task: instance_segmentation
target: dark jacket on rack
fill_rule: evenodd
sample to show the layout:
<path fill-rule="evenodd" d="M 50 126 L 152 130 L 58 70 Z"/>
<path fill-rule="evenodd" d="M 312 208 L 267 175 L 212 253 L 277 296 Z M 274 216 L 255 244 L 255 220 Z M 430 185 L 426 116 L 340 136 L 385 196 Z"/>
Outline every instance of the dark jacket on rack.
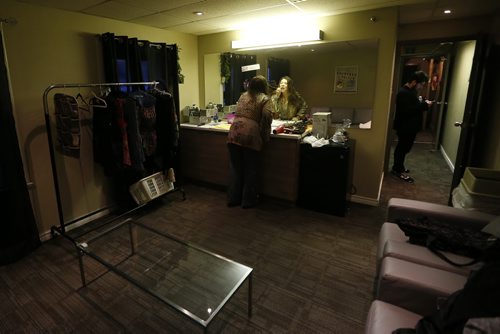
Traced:
<path fill-rule="evenodd" d="M 158 90 L 154 90 L 150 93 L 156 97 L 157 133 L 158 146 L 157 147 L 157 156 L 160 160 L 161 169 L 164 170 L 175 167 L 176 155 L 177 155 L 179 138 L 179 125 L 174 100 L 170 93 Z"/>
<path fill-rule="evenodd" d="M 144 166 L 143 164 L 145 159 L 143 150 L 142 149 L 142 142 L 139 127 L 138 117 L 137 104 L 135 99 L 129 97 L 126 99 L 125 106 L 125 113 L 127 121 L 127 128 L 129 151 L 131 162 L 131 168 L 135 170 L 140 172 L 144 171 Z"/>
<path fill-rule="evenodd" d="M 123 154 L 122 141 L 123 137 L 118 124 L 117 112 L 115 110 L 120 107 L 121 103 L 117 103 L 120 99 L 124 100 L 124 95 L 120 92 L 113 92 L 106 97 L 107 108 L 103 109 L 95 110 L 93 114 L 93 139 L 94 161 L 102 165 L 105 175 L 110 176 L 114 173 L 121 167 Z"/>
<path fill-rule="evenodd" d="M 169 93 L 155 90 L 149 93 L 142 91 L 136 91 L 129 94 L 114 92 L 107 97 L 107 108 L 94 113 L 93 121 L 94 135 L 94 161 L 102 165 L 106 175 L 111 176 L 124 171 L 135 180 L 145 177 L 159 171 L 166 171 L 170 166 L 174 168 L 179 136 L 178 121 L 173 98 Z"/>
<path fill-rule="evenodd" d="M 139 126 L 139 130 L 142 141 L 142 149 L 146 158 L 153 156 L 156 152 L 157 144 L 157 132 L 156 128 L 157 124 L 156 105 L 156 98 L 153 96 L 143 91 L 138 91 L 130 93 L 129 97 L 135 100 L 136 104 L 136 114 Z"/>

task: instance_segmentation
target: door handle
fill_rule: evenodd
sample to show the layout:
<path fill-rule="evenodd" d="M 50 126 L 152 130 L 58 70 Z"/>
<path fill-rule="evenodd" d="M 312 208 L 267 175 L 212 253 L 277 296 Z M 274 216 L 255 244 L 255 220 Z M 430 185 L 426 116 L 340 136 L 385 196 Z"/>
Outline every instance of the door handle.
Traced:
<path fill-rule="evenodd" d="M 454 126 L 457 127 L 462 127 L 463 123 L 459 121 L 455 121 L 457 122 L 454 122 Z"/>

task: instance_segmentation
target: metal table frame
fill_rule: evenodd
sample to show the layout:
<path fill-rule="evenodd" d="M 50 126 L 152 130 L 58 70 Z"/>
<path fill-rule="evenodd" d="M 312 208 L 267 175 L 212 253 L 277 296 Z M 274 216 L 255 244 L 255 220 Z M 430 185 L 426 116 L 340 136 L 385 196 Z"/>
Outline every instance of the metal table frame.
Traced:
<path fill-rule="evenodd" d="M 248 281 L 248 317 L 252 317 L 252 275 L 253 269 L 248 267 L 250 270 L 247 275 L 242 277 L 241 279 L 219 305 L 217 309 L 213 311 L 207 320 L 203 320 L 188 310 L 177 304 L 162 297 L 145 287 L 139 282 L 125 273 L 116 268 L 117 265 L 112 265 L 88 249 L 88 244 L 118 229 L 127 224 L 129 228 L 131 247 L 131 254 L 119 263 L 121 263 L 135 254 L 135 249 L 133 233 L 133 225 L 136 225 L 158 235 L 175 241 L 186 246 L 226 261 L 245 266 L 220 255 L 184 241 L 165 233 L 160 232 L 130 218 L 121 222 L 88 239 L 84 242 L 75 242 L 78 252 L 78 256 L 82 285 L 84 287 L 101 277 L 110 271 L 123 278 L 145 292 L 171 307 L 187 316 L 207 332 L 209 324 L 222 309 L 232 297 L 240 288 L 247 279 Z M 109 270 L 90 281 L 86 282 L 84 263 L 83 261 L 84 255 L 91 257 Z"/>

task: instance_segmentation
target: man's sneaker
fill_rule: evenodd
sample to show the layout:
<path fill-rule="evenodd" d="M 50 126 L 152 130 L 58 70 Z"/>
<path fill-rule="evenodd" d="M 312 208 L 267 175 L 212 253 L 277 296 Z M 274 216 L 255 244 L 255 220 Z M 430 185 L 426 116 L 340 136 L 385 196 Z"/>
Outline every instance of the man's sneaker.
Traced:
<path fill-rule="evenodd" d="M 392 174 L 400 180 L 401 180 L 408 183 L 414 183 L 414 179 L 411 177 L 401 172 L 399 172 L 392 170 L 391 173 Z"/>

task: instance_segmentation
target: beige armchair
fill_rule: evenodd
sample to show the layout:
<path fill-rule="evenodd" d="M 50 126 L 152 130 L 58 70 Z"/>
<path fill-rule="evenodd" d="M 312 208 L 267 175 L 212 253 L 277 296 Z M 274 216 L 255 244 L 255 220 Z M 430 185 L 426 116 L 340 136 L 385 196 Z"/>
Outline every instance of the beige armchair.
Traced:
<path fill-rule="evenodd" d="M 399 218 L 413 218 L 425 216 L 431 218 L 435 221 L 455 224 L 480 229 L 493 220 L 495 216 L 489 214 L 420 201 L 397 198 L 392 198 L 388 204 L 386 221 L 380 229 L 377 257 L 377 275 L 373 301 L 368 314 L 364 333 L 390 333 L 397 328 L 408 327 L 412 328 L 421 317 L 435 312 L 440 303 L 451 294 L 463 287 L 471 270 L 478 268 L 481 264 L 462 267 L 453 266 L 440 258 L 425 247 L 409 243 L 408 239 L 395 222 Z M 465 263 L 472 260 L 466 257 L 450 253 L 445 253 L 448 257 L 456 262 Z"/>
<path fill-rule="evenodd" d="M 474 211 L 421 201 L 396 198 L 391 198 L 388 203 L 386 222 L 382 226 L 380 231 L 377 255 L 377 263 L 380 265 L 383 259 L 387 256 L 447 271 L 453 272 L 467 276 L 471 269 L 477 269 L 479 264 L 463 267 L 459 267 L 451 265 L 437 256 L 425 247 L 408 243 L 408 239 L 400 228 L 394 223 L 397 218 L 413 218 L 425 216 L 431 218 L 437 222 L 451 223 L 464 227 L 481 229 L 495 218 L 495 216 L 477 211 Z M 459 263 L 467 263 L 473 259 L 450 253 L 444 253 L 453 261 Z"/>

